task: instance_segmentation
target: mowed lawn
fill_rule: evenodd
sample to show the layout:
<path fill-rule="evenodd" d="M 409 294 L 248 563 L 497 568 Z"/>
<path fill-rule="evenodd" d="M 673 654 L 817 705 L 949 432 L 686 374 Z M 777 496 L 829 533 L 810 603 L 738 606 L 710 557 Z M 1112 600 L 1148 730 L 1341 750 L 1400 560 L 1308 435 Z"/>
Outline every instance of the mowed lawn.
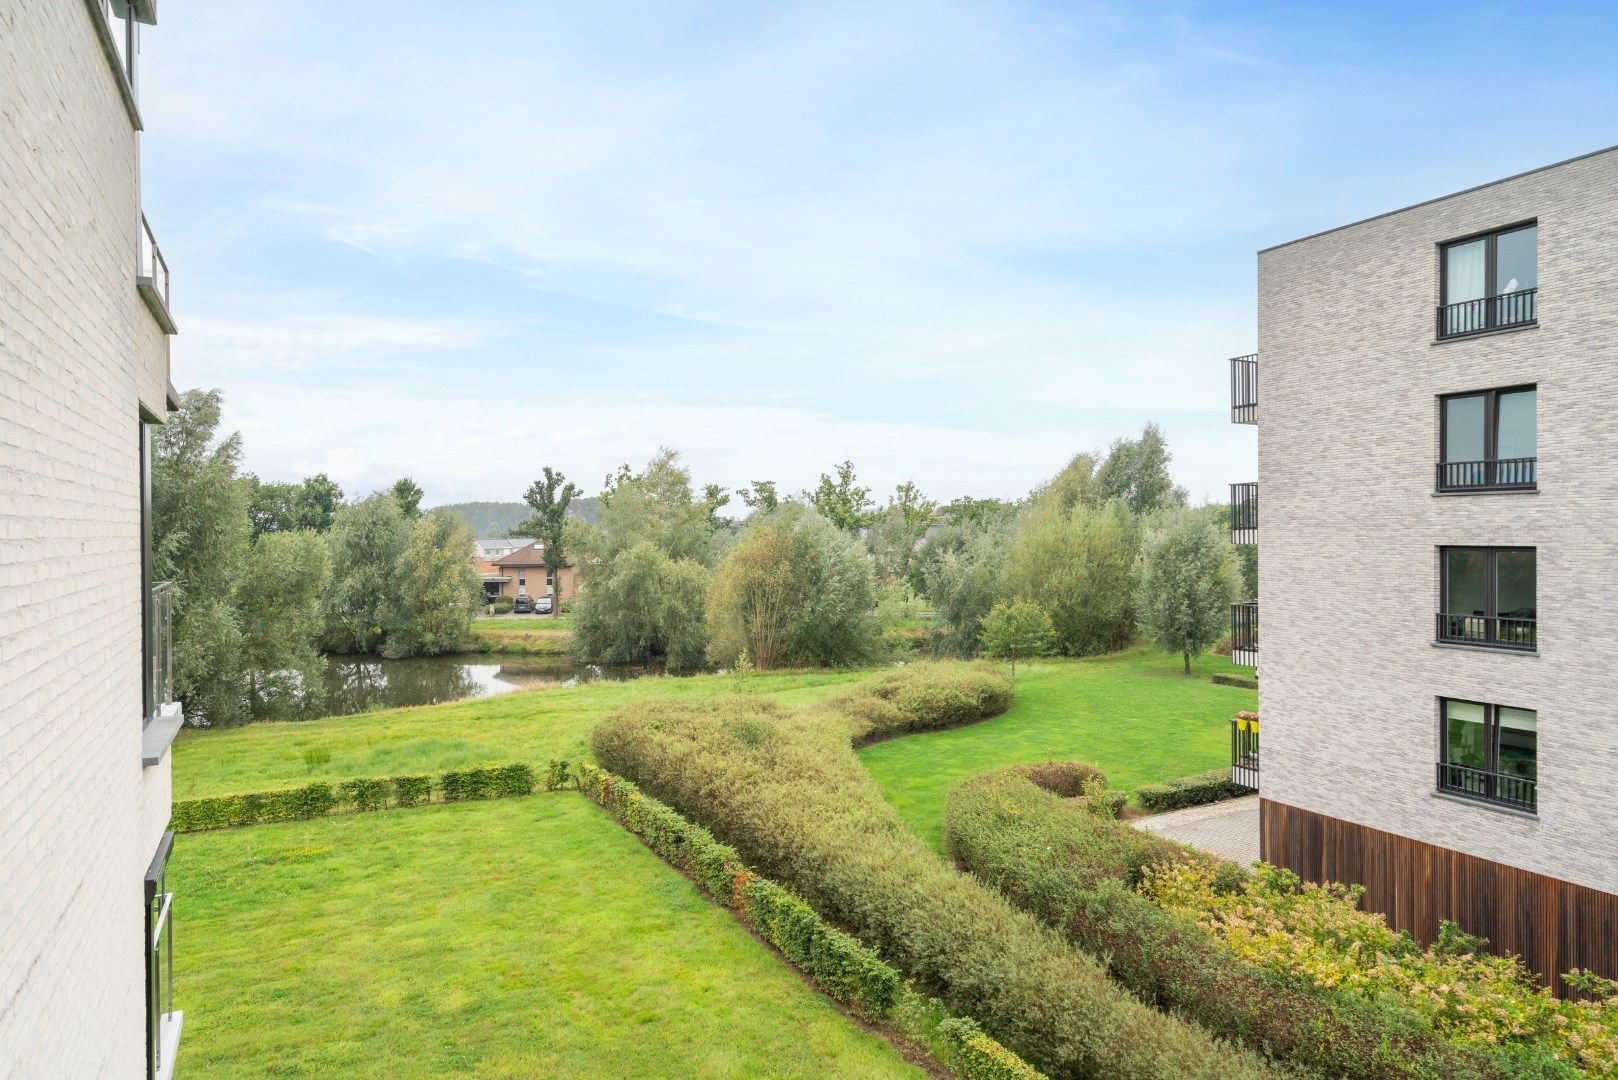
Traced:
<path fill-rule="evenodd" d="M 1049 660 L 1018 664 L 1015 703 L 1005 715 L 968 727 L 905 737 L 873 745 L 859 755 L 897 812 L 934 847 L 942 850 L 944 802 L 949 790 L 967 777 L 1003 764 L 1054 759 L 1086 761 L 1103 768 L 1113 786 L 1132 793 L 1138 786 L 1212 769 L 1229 764 L 1229 720 L 1236 711 L 1257 708 L 1256 691 L 1214 684 L 1206 677 L 1213 672 L 1243 672 L 1226 658 L 1209 655 L 1193 661 L 1194 676 L 1184 676 L 1180 658 L 1143 647 L 1081 660 Z"/>
<path fill-rule="evenodd" d="M 482 618 L 473 620 L 471 627 L 473 644 L 491 651 L 533 655 L 565 656 L 570 650 L 572 643 L 572 617 L 568 615 L 556 616 L 519 616 L 500 618 Z"/>
<path fill-rule="evenodd" d="M 287 787 L 313 782 L 434 772 L 460 767 L 520 761 L 541 764 L 552 758 L 579 759 L 588 753 L 589 733 L 598 721 L 630 702 L 647 697 L 729 694 L 736 684 L 727 675 L 682 678 L 650 677 L 621 682 L 597 681 L 570 688 L 549 688 L 451 704 L 389 710 L 310 721 L 253 724 L 237 728 L 185 729 L 174 746 L 173 791 L 176 799 Z M 788 703 L 818 700 L 867 675 L 856 671 L 748 675 L 747 692 L 777 694 Z"/>
<path fill-rule="evenodd" d="M 559 793 L 493 802 L 441 805 L 179 837 L 168 875 L 176 896 L 176 998 L 187 1017 L 176 1074 L 189 1078 L 326 1077 L 448 1078 L 621 1077 L 921 1077 L 887 1044 L 844 1017 L 728 916 L 579 795 Z"/>

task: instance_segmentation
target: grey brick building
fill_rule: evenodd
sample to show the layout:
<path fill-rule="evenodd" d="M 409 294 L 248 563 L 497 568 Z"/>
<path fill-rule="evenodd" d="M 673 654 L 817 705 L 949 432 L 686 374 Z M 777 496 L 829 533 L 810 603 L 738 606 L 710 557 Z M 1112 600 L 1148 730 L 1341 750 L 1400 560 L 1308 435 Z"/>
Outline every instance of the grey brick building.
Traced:
<path fill-rule="evenodd" d="M 1259 252 L 1258 354 L 1232 362 L 1233 420 L 1258 426 L 1259 483 L 1232 486 L 1233 541 L 1259 543 L 1259 597 L 1233 612 L 1234 657 L 1256 664 L 1260 674 L 1262 841 L 1265 858 L 1313 878 L 1365 883 L 1368 905 L 1425 939 L 1447 918 L 1526 958 L 1549 982 L 1576 965 L 1618 976 L 1618 618 L 1614 617 L 1618 548 L 1618 150 L 1613 148 Z M 1234 762 L 1253 764 L 1251 732 L 1233 730 Z"/>
<path fill-rule="evenodd" d="M 142 213 L 139 176 L 138 36 L 154 16 L 150 0 L 27 0 L 0 6 L 0 868 L 0 1075 L 17 1078 L 164 1077 L 171 1074 L 181 1021 L 168 992 L 172 921 L 164 871 L 170 846 L 170 743 L 181 722 L 167 662 L 169 593 L 151 577 L 149 503 L 150 431 L 170 409 L 168 272 Z"/>

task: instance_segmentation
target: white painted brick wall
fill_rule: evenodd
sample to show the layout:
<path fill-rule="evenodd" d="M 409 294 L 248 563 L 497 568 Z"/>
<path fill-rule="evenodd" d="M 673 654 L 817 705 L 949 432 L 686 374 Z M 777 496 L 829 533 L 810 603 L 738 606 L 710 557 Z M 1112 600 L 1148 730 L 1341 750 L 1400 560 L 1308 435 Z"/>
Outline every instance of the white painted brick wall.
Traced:
<path fill-rule="evenodd" d="M 144 1076 L 143 877 L 169 813 L 169 765 L 141 768 L 141 608 L 137 422 L 140 404 L 161 417 L 168 376 L 168 344 L 134 287 L 138 194 L 138 140 L 84 0 L 25 0 L 0 6 L 0 931 L 0 1076 L 22 1078 Z"/>
<path fill-rule="evenodd" d="M 1261 253 L 1259 281 L 1261 546 L 1260 550 L 1262 794 L 1274 800 L 1606 891 L 1618 890 L 1618 593 L 1618 153 L 1610 151 Z M 1539 715 L 1539 814 L 1534 821 L 1434 796 L 1439 744 L 1437 698 L 1442 695 L 1536 709 Z M 1432 495 L 1438 448 L 1438 394 L 1538 383 L 1540 492 L 1456 497 Z M 1524 545 L 1538 548 L 1538 656 L 1434 648 L 1439 545 Z M 1435 344 L 1439 242 L 1534 218 L 1539 222 L 1539 328 Z"/>

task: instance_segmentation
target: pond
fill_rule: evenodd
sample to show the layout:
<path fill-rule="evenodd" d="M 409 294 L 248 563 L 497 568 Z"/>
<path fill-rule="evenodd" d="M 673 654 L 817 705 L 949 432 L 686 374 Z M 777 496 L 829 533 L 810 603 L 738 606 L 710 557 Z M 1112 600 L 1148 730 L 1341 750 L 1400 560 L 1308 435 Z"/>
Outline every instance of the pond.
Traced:
<path fill-rule="evenodd" d="M 372 657 L 328 656 L 324 678 L 317 688 L 309 688 L 293 673 L 272 673 L 259 682 L 253 710 L 254 719 L 307 719 L 407 706 L 427 705 L 492 696 L 537 687 L 569 685 L 600 679 L 624 680 L 646 674 L 648 669 L 631 666 L 604 667 L 528 657 L 481 657 L 453 656 L 383 659 Z"/>

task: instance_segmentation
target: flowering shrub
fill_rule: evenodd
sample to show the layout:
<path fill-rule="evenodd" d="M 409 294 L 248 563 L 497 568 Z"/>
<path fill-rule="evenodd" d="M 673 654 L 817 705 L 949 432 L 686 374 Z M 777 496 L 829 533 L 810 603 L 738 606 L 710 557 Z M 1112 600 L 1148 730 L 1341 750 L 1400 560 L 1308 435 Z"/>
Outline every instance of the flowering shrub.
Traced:
<path fill-rule="evenodd" d="M 1141 891 L 1164 908 L 1187 915 L 1243 961 L 1275 974 L 1301 977 L 1320 987 L 1344 990 L 1367 999 L 1392 998 L 1428 1020 L 1436 1030 L 1464 1045 L 1510 1048 L 1515 1045 L 1542 1049 L 1594 1076 L 1618 1076 L 1618 984 L 1576 971 L 1568 979 L 1587 998 L 1561 1001 L 1537 984 L 1518 959 L 1477 953 L 1477 943 L 1447 924 L 1438 944 L 1425 950 L 1406 934 L 1389 928 L 1382 915 L 1359 910 L 1360 886 L 1304 884 L 1292 871 L 1260 865 L 1238 889 L 1216 884 L 1214 869 L 1184 861 L 1148 868 Z"/>

